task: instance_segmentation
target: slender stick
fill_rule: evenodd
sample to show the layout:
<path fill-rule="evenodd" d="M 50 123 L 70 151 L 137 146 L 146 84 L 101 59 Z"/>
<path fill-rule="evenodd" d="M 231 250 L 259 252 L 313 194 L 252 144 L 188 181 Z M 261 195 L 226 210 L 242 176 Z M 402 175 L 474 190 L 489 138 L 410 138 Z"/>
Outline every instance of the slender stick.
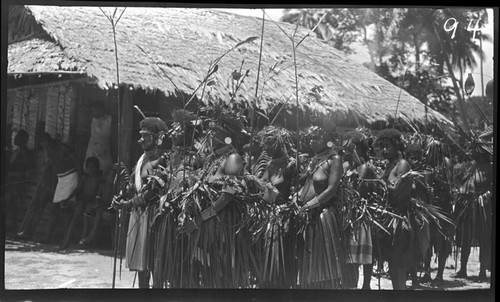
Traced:
<path fill-rule="evenodd" d="M 181 91 L 178 87 L 173 80 L 161 66 L 139 45 L 137 43 L 136 45 L 155 65 L 156 66 L 162 71 L 163 75 L 164 76 L 169 80 L 176 90 L 180 92 Z M 181 93 L 182 98 L 184 98 L 184 95 Z"/>
<path fill-rule="evenodd" d="M 261 30 L 261 40 L 258 66 L 256 84 L 255 95 L 254 99 L 251 104 L 251 124 L 250 145 L 250 149 L 248 159 L 248 168 L 250 173 L 251 173 L 252 161 L 252 155 L 254 135 L 255 131 L 254 130 L 255 106 L 255 101 L 257 100 L 258 94 L 259 83 L 261 64 L 263 45 L 264 30 L 265 20 L 265 13 L 263 9 L 262 25 Z"/>
<path fill-rule="evenodd" d="M 116 72 L 117 84 L 117 93 L 118 115 L 118 132 L 120 133 L 118 136 L 118 146 L 120 149 L 121 125 L 121 119 L 122 113 L 120 96 L 119 75 L 119 69 L 117 49 L 116 34 L 116 30 L 114 21 L 111 21 L 112 26 L 113 30 L 113 35 L 115 51 Z M 115 288 L 116 274 L 116 266 L 118 249 L 120 237 L 120 222 L 121 211 L 118 211 L 118 215 L 116 215 L 116 221 L 118 231 L 118 235 L 115 243 L 114 256 L 113 275 L 112 286 L 113 290 Z M 117 161 L 120 162 L 120 152 L 118 152 L 117 157 Z"/>
<path fill-rule="evenodd" d="M 302 18 L 302 13 L 298 19 L 292 36 L 289 36 L 286 32 L 280 25 L 270 18 L 269 19 L 289 38 L 292 43 L 292 47 L 294 60 L 295 78 L 295 85 L 296 107 L 296 119 L 297 141 L 296 164 L 297 184 L 298 186 L 299 174 L 299 148 L 300 144 L 299 123 L 299 107 L 298 84 L 298 77 L 296 55 L 296 49 L 310 34 L 312 32 L 317 28 L 322 21 L 326 15 L 326 12 L 320 19 L 314 27 L 295 45 L 295 36 L 297 32 L 300 22 Z M 262 11 L 267 15 L 265 10 Z"/>
<path fill-rule="evenodd" d="M 400 88 L 398 97 L 397 102 L 394 118 L 394 123 L 396 123 L 397 115 L 400 101 L 400 97 L 402 92 L 402 87 L 404 84 L 405 79 L 406 81 L 406 77 L 408 70 L 408 69 L 406 66 L 402 81 L 401 82 L 399 86 L 399 88 Z M 401 65 L 402 67 L 403 65 L 403 63 L 401 59 L 399 57 L 399 61 Z"/>
<path fill-rule="evenodd" d="M 112 17 L 108 16 L 101 8 L 99 8 L 104 15 L 110 22 L 112 27 L 115 55 L 116 72 L 117 90 L 117 110 L 118 135 L 117 140 L 118 148 L 120 148 L 121 142 L 120 138 L 121 136 L 121 120 L 122 114 L 120 95 L 120 84 L 119 69 L 118 50 L 116 36 L 116 26 L 126 9 L 124 8 L 117 20 L 114 19 L 117 11 L 116 7 Z M 113 271 L 112 288 L 115 289 L 116 273 L 116 264 L 121 231 L 121 209 L 115 217 L 115 239 L 114 253 L 113 258 L 114 258 Z M 117 162 L 120 163 L 120 151 L 117 154 Z"/>
<path fill-rule="evenodd" d="M 297 140 L 296 153 L 296 184 L 298 187 L 299 181 L 300 166 L 299 159 L 300 140 L 299 121 L 299 107 L 298 78 L 298 74 L 296 56 L 296 46 L 294 41 L 296 32 L 298 28 L 298 24 L 299 24 L 302 17 L 301 14 L 297 22 L 295 30 L 292 37 L 292 45 L 294 64 L 295 89 L 296 103 L 296 136 Z"/>
<path fill-rule="evenodd" d="M 324 13 L 323 15 L 314 27 L 297 43 L 296 48 L 313 32 L 315 31 L 317 27 L 318 27 L 325 17 L 326 17 L 327 13 Z"/>
<path fill-rule="evenodd" d="M 485 94 L 484 88 L 484 84 L 483 67 L 483 56 L 480 56 L 480 64 L 481 82 L 481 93 L 483 100 L 485 97 L 484 92 Z M 483 40 L 482 33 L 479 38 L 480 46 L 480 48 L 481 54 L 483 50 L 482 41 Z"/>
<path fill-rule="evenodd" d="M 205 92 L 206 87 L 207 85 L 207 81 L 204 81 L 204 83 L 201 95 L 198 106 L 197 107 L 196 119 L 195 122 L 197 123 L 199 119 L 199 116 L 202 103 L 203 105 L 203 100 Z M 191 141 L 191 146 L 193 146 L 196 132 L 196 128 L 197 124 L 196 123 L 195 128 L 192 134 Z M 209 75 L 210 73 L 210 72 L 212 64 L 211 63 L 208 72 Z M 188 166 L 192 165 L 191 164 L 191 157 L 189 160 Z M 185 175 L 185 166 L 183 174 Z"/>

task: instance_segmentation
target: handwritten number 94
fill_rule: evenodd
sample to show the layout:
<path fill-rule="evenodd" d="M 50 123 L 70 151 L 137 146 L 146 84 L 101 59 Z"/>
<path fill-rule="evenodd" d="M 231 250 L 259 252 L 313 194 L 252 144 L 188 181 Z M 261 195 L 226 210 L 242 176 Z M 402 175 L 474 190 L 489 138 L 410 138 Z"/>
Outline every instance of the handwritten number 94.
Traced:
<path fill-rule="evenodd" d="M 453 39 L 455 36 L 457 27 L 458 27 L 459 22 L 454 18 L 448 18 L 444 24 L 444 30 L 448 32 L 452 31 L 452 35 L 451 38 Z M 471 19 L 467 27 L 467 31 L 472 31 L 473 33 L 473 39 L 477 38 L 476 37 L 476 32 L 481 30 L 480 29 L 479 24 L 480 19 L 477 19 L 474 27 L 472 27 L 472 24 L 473 20 Z"/>

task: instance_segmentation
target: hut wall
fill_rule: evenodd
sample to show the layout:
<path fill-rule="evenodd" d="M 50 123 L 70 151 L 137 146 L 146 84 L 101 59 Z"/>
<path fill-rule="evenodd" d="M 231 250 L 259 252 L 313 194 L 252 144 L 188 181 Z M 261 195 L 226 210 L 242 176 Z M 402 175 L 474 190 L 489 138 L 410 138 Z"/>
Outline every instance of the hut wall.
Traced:
<path fill-rule="evenodd" d="M 132 149 L 132 132 L 131 121 L 133 121 L 133 108 L 134 92 L 128 89 L 124 89 L 123 95 L 122 108 L 122 116 L 120 133 L 119 135 L 120 137 L 118 149 L 120 161 L 124 163 L 130 170 L 131 167 L 131 154 L 130 150 Z"/>
<path fill-rule="evenodd" d="M 39 134 L 45 131 L 59 138 L 73 148 L 83 163 L 90 132 L 91 117 L 89 107 L 92 102 L 99 101 L 103 102 L 115 122 L 117 118 L 117 105 L 115 91 L 105 91 L 95 85 L 80 81 L 30 87 L 13 88 L 8 90 L 7 107 L 7 122 L 12 128 L 12 134 L 7 135 L 13 138 L 19 129 L 26 129 L 30 137 L 28 147 L 33 150 L 34 165 L 32 179 L 26 186 L 25 194 L 19 204 L 18 215 L 18 224 L 20 226 L 35 192 L 45 159 L 44 152 L 38 146 L 37 139 Z M 162 93 L 148 94 L 141 90 L 137 91 L 123 88 L 121 95 L 122 105 L 122 127 L 120 135 L 120 146 L 117 151 L 120 152 L 120 159 L 130 168 L 142 151 L 135 142 L 138 138 L 139 122 L 142 118 L 133 110 L 133 105 L 137 105 L 149 115 L 157 115 L 170 125 L 172 108 L 182 108 L 182 101 L 174 96 L 166 96 Z M 45 236 L 51 217 L 51 202 L 48 201 L 34 235 L 35 239 Z M 59 234 L 55 237 L 60 239 L 64 230 L 61 223 L 55 231 Z M 75 230 L 74 239 L 80 235 L 80 230 Z M 106 225 L 103 230 L 108 229 L 110 225 Z M 104 235 L 109 238 L 109 233 Z"/>
<path fill-rule="evenodd" d="M 65 143 L 72 145 L 74 121 L 77 110 L 77 105 L 75 101 L 77 96 L 77 91 L 72 82 L 66 82 L 62 83 L 53 83 L 49 85 L 24 86 L 22 87 L 9 89 L 7 96 L 7 125 L 6 129 L 11 132 L 6 134 L 12 140 L 20 129 L 26 130 L 29 135 L 28 148 L 33 150 L 33 167 L 31 173 L 31 179 L 25 185 L 22 198 L 18 203 L 18 225 L 21 225 L 24 216 L 34 195 L 38 181 L 41 176 L 42 169 L 45 159 L 44 153 L 38 145 L 39 135 L 44 132 L 49 132 L 52 136 L 60 139 Z M 46 206 L 42 218 L 36 230 L 35 236 L 45 233 L 50 217 L 50 207 Z"/>
<path fill-rule="evenodd" d="M 18 225 L 21 225 L 24 216 L 27 211 L 31 201 L 35 193 L 38 182 L 41 176 L 41 172 L 45 161 L 45 155 L 43 150 L 37 149 L 32 152 L 33 158 L 34 160 L 33 175 L 30 181 L 27 185 L 24 191 L 23 200 L 19 203 L 18 214 L 17 221 L 18 219 Z M 42 238 L 46 235 L 51 217 L 50 213 L 52 204 L 49 199 L 47 202 L 40 220 L 37 226 L 34 231 L 34 239 Z"/>
<path fill-rule="evenodd" d="M 11 124 L 12 133 L 8 135 L 13 139 L 19 130 L 23 129 L 27 131 L 29 135 L 28 148 L 33 149 L 36 147 L 36 142 L 38 135 L 42 132 L 46 132 L 66 143 L 70 143 L 70 130 L 71 119 L 74 115 L 76 111 L 73 107 L 75 103 L 76 91 L 70 82 L 65 83 L 33 87 L 29 86 L 12 89 L 9 89 L 7 101 L 7 121 Z"/>

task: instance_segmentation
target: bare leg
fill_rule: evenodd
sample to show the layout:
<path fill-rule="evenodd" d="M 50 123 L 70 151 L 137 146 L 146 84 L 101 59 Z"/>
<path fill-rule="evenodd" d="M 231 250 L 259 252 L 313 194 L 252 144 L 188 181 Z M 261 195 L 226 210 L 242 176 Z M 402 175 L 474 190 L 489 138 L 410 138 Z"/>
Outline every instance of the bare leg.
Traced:
<path fill-rule="evenodd" d="M 5 208 L 2 208 L 2 212 L 7 213 L 7 215 L 5 215 L 5 221 L 6 231 L 14 230 L 18 227 L 14 224 L 16 224 L 16 220 L 15 217 L 17 216 L 17 212 L 15 208 L 14 208 L 16 205 L 14 201 L 15 200 L 15 196 L 14 194 L 10 192 L 6 192 L 4 196 L 3 196 Z M 14 212 L 16 212 L 16 216 L 14 216 Z M 8 222 L 9 220 L 10 224 L 6 222 Z"/>
<path fill-rule="evenodd" d="M 80 241 L 85 241 L 85 239 L 88 233 L 89 225 L 89 224 L 92 219 L 92 217 L 87 216 L 87 214 L 91 209 L 90 203 L 89 205 L 85 206 L 83 218 L 83 224 L 82 235 Z"/>
<path fill-rule="evenodd" d="M 424 277 L 419 281 L 423 283 L 432 281 L 431 274 L 430 275 L 431 269 L 431 265 L 430 265 L 432 257 L 432 247 L 429 247 L 429 249 L 426 256 L 425 255 L 423 266 L 424 264 L 424 272 L 425 270 Z"/>
<path fill-rule="evenodd" d="M 44 190 L 36 199 L 32 201 L 29 207 L 28 211 L 25 216 L 20 230 L 19 236 L 26 238 L 30 238 L 33 234 L 36 227 L 40 221 L 44 213 L 46 207 L 48 203 L 49 205 L 53 195 L 52 191 Z"/>
<path fill-rule="evenodd" d="M 485 255 L 486 253 L 490 253 L 490 249 L 485 247 L 484 244 L 481 244 L 479 248 L 479 253 L 480 269 L 479 274 L 478 276 L 480 281 L 485 281 L 486 279 L 486 272 Z"/>
<path fill-rule="evenodd" d="M 67 248 L 77 222 L 83 213 L 83 206 L 81 202 L 79 202 L 76 207 L 72 218 L 66 233 L 63 244 L 62 243 L 61 249 L 65 249 Z"/>
<path fill-rule="evenodd" d="M 443 280 L 443 274 L 447 258 L 447 256 L 445 252 L 439 252 L 438 255 L 438 269 L 437 274 L 434 280 L 434 282 L 442 282 Z"/>
<path fill-rule="evenodd" d="M 150 273 L 149 270 L 144 270 L 146 271 L 139 271 L 138 274 L 138 278 L 139 288 L 149 288 Z"/>
<path fill-rule="evenodd" d="M 92 221 L 92 226 L 89 234 L 85 239 L 86 242 L 90 244 L 91 242 L 92 244 L 94 240 L 101 220 L 103 209 L 100 207 L 96 209 L 96 213 L 94 218 L 90 218 L 94 221 Z"/>
<path fill-rule="evenodd" d="M 366 264 L 364 265 L 363 266 L 363 284 L 362 289 L 369 290 L 372 288 L 370 286 L 371 280 L 373 269 L 373 264 Z"/>
<path fill-rule="evenodd" d="M 391 268 L 391 264 L 389 264 L 389 272 L 391 280 L 393 287 L 394 290 L 402 290 L 406 289 L 406 283 L 407 269 L 393 268 Z"/>
<path fill-rule="evenodd" d="M 412 283 L 412 287 L 417 287 L 419 285 L 419 281 L 417 275 L 417 268 L 418 267 L 414 266 L 409 269 L 411 277 Z"/>
<path fill-rule="evenodd" d="M 58 219 L 59 218 L 61 209 L 59 204 L 57 203 L 53 203 L 52 206 L 51 216 L 50 218 L 48 230 L 45 237 L 41 240 L 44 243 L 51 243 L 53 238 L 54 229 Z"/>
<path fill-rule="evenodd" d="M 461 255 L 460 259 L 461 265 L 459 272 L 457 273 L 455 277 L 459 278 L 463 278 L 467 277 L 467 266 L 469 255 L 470 257 L 471 247 L 468 245 L 463 245 L 461 249 Z"/>
<path fill-rule="evenodd" d="M 21 198 L 21 194 L 16 190 L 12 192 L 7 192 L 5 195 L 5 202 L 6 208 L 4 209 L 4 213 L 8 213 L 9 214 L 5 216 L 10 219 L 10 225 L 8 225 L 8 230 L 7 228 L 5 229 L 9 231 L 15 233 L 17 229 L 17 224 L 18 202 L 19 204 Z"/>

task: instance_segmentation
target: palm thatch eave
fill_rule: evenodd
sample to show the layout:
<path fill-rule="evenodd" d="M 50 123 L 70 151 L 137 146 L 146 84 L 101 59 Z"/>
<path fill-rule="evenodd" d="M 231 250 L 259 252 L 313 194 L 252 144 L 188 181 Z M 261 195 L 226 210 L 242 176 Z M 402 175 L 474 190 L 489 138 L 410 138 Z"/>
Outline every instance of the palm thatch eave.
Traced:
<path fill-rule="evenodd" d="M 187 94 L 192 93 L 206 75 L 210 63 L 238 43 L 250 37 L 261 36 L 261 19 L 202 9 L 162 8 L 128 8 L 117 27 L 118 54 L 120 62 L 120 84 L 152 91 L 159 90 L 167 94 L 175 94 L 177 90 Z M 399 97 L 398 119 L 422 125 L 426 123 L 450 123 L 444 116 L 430 109 L 426 115 L 424 104 L 384 79 L 358 64 L 349 60 L 341 53 L 311 35 L 304 41 L 298 50 L 297 57 L 299 76 L 300 105 L 320 114 L 335 114 L 340 119 L 357 119 L 364 124 L 390 120 L 394 115 Z M 66 56 L 81 62 L 86 73 L 96 79 L 98 85 L 104 89 L 116 86 L 116 75 L 111 24 L 97 7 L 69 7 L 27 6 L 27 10 L 48 34 L 60 45 Z M 264 38 L 259 95 L 259 104 L 264 109 L 294 98 L 295 85 L 290 41 L 274 23 L 266 20 Z M 229 101 L 232 84 L 231 73 L 236 70 L 250 70 L 234 101 L 251 102 L 254 96 L 260 46 L 258 40 L 238 47 L 219 62 L 219 71 L 213 76 L 214 84 L 206 90 L 213 97 Z M 317 86 L 323 87 L 319 97 L 310 99 L 311 89 Z M 295 28 L 292 24 L 278 23 L 290 35 Z M 308 31 L 300 28 L 296 39 L 301 39 Z M 175 86 L 164 76 L 163 71 L 174 81 Z M 196 95 L 201 98 L 201 89 Z M 153 64 L 149 56 L 158 64 Z M 148 54 L 143 53 L 139 46 Z"/>

